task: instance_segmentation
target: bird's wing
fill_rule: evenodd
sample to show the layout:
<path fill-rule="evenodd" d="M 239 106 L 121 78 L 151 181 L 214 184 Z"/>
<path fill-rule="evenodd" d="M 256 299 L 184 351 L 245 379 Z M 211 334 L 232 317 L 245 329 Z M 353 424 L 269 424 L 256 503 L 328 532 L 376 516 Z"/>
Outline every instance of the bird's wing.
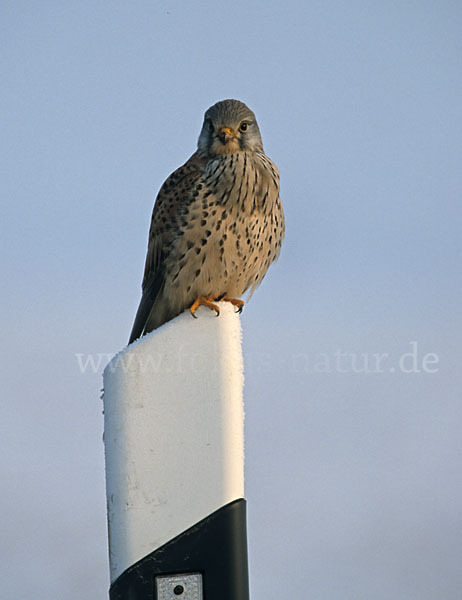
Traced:
<path fill-rule="evenodd" d="M 190 194 L 201 175 L 203 171 L 204 160 L 194 153 L 186 163 L 171 174 L 163 184 L 157 196 L 152 215 L 142 289 L 142 297 L 137 312 L 129 341 L 131 343 L 142 335 L 153 305 L 162 289 L 165 281 L 165 260 L 171 248 L 178 231 L 179 219 L 181 215 L 183 206 L 187 205 Z"/>

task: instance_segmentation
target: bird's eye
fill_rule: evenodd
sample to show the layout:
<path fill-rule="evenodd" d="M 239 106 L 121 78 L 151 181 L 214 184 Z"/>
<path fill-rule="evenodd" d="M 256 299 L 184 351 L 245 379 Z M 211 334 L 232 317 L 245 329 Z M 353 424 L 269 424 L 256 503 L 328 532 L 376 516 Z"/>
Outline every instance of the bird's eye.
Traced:
<path fill-rule="evenodd" d="M 248 124 L 247 122 L 242 122 L 239 128 L 239 131 L 244 132 L 246 132 L 248 129 Z"/>

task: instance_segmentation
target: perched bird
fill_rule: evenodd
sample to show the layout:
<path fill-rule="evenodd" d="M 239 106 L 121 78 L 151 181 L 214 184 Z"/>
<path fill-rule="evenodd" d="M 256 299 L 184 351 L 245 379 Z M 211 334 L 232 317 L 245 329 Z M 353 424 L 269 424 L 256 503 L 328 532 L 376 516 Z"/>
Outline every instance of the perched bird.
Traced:
<path fill-rule="evenodd" d="M 235 100 L 225 100 L 217 103 L 206 111 L 196 151 L 185 164 L 172 173 L 161 187 L 153 209 L 142 289 L 142 296 L 130 337 L 129 343 L 158 327 L 188 308 L 193 316 L 201 304 L 220 313 L 216 300 L 229 301 L 241 312 L 244 302 L 239 298 L 249 289 L 251 294 L 265 275 L 270 264 L 278 257 L 284 233 L 284 216 L 279 194 L 279 174 L 276 166 L 264 153 L 260 132 L 254 113 L 242 102 Z"/>

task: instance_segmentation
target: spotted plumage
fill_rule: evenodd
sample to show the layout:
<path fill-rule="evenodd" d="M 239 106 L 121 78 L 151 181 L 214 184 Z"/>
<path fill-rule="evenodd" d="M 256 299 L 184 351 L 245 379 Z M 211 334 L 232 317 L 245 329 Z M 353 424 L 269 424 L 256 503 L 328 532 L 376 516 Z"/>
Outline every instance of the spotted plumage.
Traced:
<path fill-rule="evenodd" d="M 273 162 L 265 155 L 255 116 L 242 101 L 226 100 L 217 103 L 206 112 L 196 151 L 184 165 L 172 173 L 160 189 L 153 211 L 142 290 L 142 297 L 130 338 L 130 343 L 142 335 L 151 331 L 189 307 L 193 316 L 200 303 L 219 310 L 213 301 L 222 299 L 231 301 L 241 311 L 243 303 L 239 298 L 248 290 L 251 294 L 261 282 L 270 264 L 278 257 L 284 233 L 284 218 L 279 193 L 279 173 Z"/>

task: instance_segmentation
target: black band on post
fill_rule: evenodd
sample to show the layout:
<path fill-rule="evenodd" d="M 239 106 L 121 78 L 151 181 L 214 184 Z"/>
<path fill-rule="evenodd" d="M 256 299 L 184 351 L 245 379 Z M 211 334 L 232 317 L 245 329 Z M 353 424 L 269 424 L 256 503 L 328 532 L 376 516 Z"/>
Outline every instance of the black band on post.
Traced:
<path fill-rule="evenodd" d="M 110 600 L 157 600 L 156 581 L 157 576 L 193 573 L 202 573 L 204 600 L 249 600 L 246 522 L 246 501 L 241 498 L 224 506 L 131 566 L 115 580 L 110 589 Z"/>

